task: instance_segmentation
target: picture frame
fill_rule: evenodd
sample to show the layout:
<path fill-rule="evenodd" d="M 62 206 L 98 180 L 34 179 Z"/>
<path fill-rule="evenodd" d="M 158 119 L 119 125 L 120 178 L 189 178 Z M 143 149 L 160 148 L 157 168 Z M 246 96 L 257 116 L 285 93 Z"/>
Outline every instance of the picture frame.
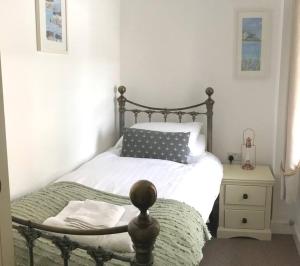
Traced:
<path fill-rule="evenodd" d="M 269 69 L 270 33 L 270 12 L 266 10 L 251 11 L 247 10 L 237 10 L 237 39 L 236 48 L 237 54 L 236 67 L 237 77 L 251 78 L 266 77 Z"/>
<path fill-rule="evenodd" d="M 36 20 L 37 42 L 37 50 L 39 51 L 53 53 L 67 53 L 67 27 L 66 4 L 66 0 L 36 0 Z"/>

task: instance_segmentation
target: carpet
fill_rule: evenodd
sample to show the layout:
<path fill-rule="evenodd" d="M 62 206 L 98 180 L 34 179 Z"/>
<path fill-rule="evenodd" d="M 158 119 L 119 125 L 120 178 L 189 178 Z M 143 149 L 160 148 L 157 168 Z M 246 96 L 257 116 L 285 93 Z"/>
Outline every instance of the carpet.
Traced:
<path fill-rule="evenodd" d="M 292 235 L 272 235 L 272 241 L 261 241 L 253 239 L 245 238 L 219 239 L 213 239 L 207 243 L 203 250 L 204 257 L 199 266 L 300 266 L 300 255 L 299 257 Z"/>

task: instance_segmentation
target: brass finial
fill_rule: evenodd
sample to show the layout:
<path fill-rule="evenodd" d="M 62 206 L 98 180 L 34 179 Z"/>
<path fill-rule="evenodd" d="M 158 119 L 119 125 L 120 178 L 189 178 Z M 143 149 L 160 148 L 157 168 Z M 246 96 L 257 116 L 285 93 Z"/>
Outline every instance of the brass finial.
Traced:
<path fill-rule="evenodd" d="M 126 91 L 126 87 L 124 86 L 120 86 L 118 87 L 118 91 L 123 97 L 123 95 Z"/>
<path fill-rule="evenodd" d="M 206 93 L 210 98 L 213 93 L 214 93 L 214 89 L 210 87 L 209 87 L 206 89 Z"/>
<path fill-rule="evenodd" d="M 157 191 L 155 186 L 149 181 L 145 180 L 141 180 L 137 182 L 131 187 L 130 194 L 130 198 L 134 206 L 135 206 L 142 212 L 140 213 L 145 213 L 155 202 L 157 198 Z"/>

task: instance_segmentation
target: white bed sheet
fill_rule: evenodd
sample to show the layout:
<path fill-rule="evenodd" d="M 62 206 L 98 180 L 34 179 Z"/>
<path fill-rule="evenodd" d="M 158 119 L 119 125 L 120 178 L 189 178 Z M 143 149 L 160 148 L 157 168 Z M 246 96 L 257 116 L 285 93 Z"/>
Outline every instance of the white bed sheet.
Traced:
<path fill-rule="evenodd" d="M 204 221 L 207 221 L 215 200 L 219 193 L 223 172 L 222 164 L 215 156 L 207 152 L 203 154 L 197 163 L 187 165 L 165 160 L 119 157 L 120 149 L 114 148 L 100 154 L 90 161 L 86 163 L 76 170 L 61 177 L 55 182 L 66 181 L 75 182 L 91 188 L 124 196 L 128 196 L 131 187 L 137 180 L 144 179 L 151 181 L 156 186 L 159 198 L 172 199 L 185 203 L 195 208 L 201 214 Z"/>

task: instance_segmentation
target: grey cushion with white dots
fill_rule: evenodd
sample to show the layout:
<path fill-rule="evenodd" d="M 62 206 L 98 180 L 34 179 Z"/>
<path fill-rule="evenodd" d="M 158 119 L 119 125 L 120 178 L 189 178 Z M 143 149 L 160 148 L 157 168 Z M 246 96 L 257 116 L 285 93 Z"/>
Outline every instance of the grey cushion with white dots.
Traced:
<path fill-rule="evenodd" d="M 148 158 L 157 159 L 168 160 L 186 164 L 188 155 L 190 151 L 188 146 L 190 134 L 190 132 L 166 132 L 147 130 L 131 128 L 124 128 L 123 142 L 121 154 L 122 157 Z"/>

